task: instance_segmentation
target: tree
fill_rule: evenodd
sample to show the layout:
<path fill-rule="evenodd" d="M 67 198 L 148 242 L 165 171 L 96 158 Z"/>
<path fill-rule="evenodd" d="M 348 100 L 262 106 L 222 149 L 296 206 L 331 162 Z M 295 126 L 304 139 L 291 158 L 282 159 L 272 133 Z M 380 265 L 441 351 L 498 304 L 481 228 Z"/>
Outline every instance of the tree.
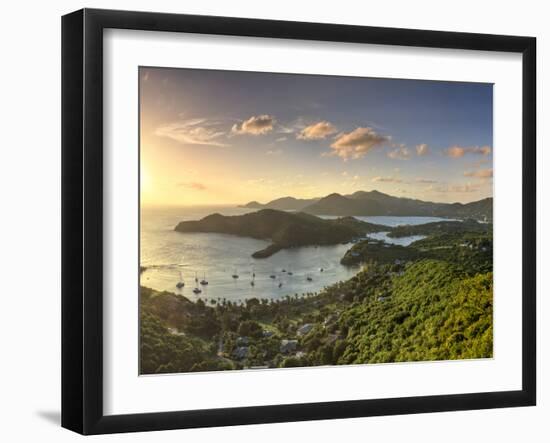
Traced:
<path fill-rule="evenodd" d="M 258 322 L 251 320 L 245 320 L 240 323 L 238 330 L 238 334 L 242 336 L 246 336 L 254 338 L 261 338 L 263 334 L 263 330 L 261 326 Z"/>

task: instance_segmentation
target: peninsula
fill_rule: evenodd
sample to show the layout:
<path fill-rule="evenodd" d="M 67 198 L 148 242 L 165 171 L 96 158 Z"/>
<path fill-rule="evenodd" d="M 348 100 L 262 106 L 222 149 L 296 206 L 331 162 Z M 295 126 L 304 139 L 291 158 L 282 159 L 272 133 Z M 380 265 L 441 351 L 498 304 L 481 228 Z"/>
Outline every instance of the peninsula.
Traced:
<path fill-rule="evenodd" d="M 182 221 L 175 227 L 175 231 L 182 232 L 211 232 L 228 234 L 259 239 L 269 239 L 272 243 L 267 247 L 252 254 L 254 258 L 267 258 L 282 249 L 302 246 L 317 245 L 330 245 L 350 241 L 370 233 L 390 230 L 388 226 L 364 222 L 351 217 L 344 217 L 332 220 L 326 220 L 303 212 L 294 213 L 270 209 L 263 209 L 257 212 L 236 216 L 225 216 L 218 214 L 209 215 L 200 220 L 194 221 Z"/>

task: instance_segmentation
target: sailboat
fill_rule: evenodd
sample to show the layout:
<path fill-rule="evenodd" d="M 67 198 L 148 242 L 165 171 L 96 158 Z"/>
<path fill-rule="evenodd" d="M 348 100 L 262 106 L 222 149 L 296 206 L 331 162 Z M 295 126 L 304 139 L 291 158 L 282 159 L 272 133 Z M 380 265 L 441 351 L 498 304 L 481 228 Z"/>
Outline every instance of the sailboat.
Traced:
<path fill-rule="evenodd" d="M 208 285 L 208 282 L 205 277 L 205 273 L 203 274 L 203 278 L 200 282 L 201 285 Z"/>
<path fill-rule="evenodd" d="M 197 273 L 195 271 L 195 283 L 198 283 Z"/>
<path fill-rule="evenodd" d="M 250 282 L 250 284 L 253 288 L 255 285 L 255 272 L 253 268 L 252 277 L 252 278 Z"/>
<path fill-rule="evenodd" d="M 234 279 L 238 279 L 239 277 L 239 275 L 237 273 L 236 268 L 233 274 L 232 273 L 232 278 Z"/>
<path fill-rule="evenodd" d="M 307 279 L 306 277 L 307 281 L 311 282 L 312 281 L 313 281 L 312 277 L 308 276 L 307 275 Z"/>
<path fill-rule="evenodd" d="M 184 287 L 185 285 L 185 283 L 184 283 L 181 271 L 179 273 L 180 279 L 176 285 L 177 288 L 180 289 Z"/>
<path fill-rule="evenodd" d="M 193 290 L 193 293 L 198 294 L 199 294 L 203 291 L 197 287 L 196 286 Z"/>

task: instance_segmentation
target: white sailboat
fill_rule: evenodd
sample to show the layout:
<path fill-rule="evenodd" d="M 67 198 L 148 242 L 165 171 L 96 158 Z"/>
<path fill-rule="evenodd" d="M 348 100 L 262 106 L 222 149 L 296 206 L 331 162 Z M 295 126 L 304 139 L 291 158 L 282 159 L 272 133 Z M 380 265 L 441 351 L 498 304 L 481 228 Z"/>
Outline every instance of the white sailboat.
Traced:
<path fill-rule="evenodd" d="M 181 271 L 180 270 L 179 275 L 180 278 L 176 286 L 179 290 L 180 289 L 184 287 L 185 285 Z"/>

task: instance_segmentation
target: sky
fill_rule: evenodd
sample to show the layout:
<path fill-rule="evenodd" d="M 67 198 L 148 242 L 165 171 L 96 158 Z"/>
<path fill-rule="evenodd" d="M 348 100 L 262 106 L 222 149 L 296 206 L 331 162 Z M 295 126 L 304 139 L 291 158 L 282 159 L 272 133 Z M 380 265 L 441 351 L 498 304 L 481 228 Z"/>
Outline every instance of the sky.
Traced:
<path fill-rule="evenodd" d="M 265 203 L 278 197 L 315 198 L 336 192 L 345 195 L 360 190 L 375 190 L 397 196 L 440 202 L 469 202 L 492 196 L 493 158 L 493 84 L 268 73 L 210 70 L 140 67 L 140 173 L 141 200 L 143 205 L 226 205 L 243 204 L 253 200 Z"/>

